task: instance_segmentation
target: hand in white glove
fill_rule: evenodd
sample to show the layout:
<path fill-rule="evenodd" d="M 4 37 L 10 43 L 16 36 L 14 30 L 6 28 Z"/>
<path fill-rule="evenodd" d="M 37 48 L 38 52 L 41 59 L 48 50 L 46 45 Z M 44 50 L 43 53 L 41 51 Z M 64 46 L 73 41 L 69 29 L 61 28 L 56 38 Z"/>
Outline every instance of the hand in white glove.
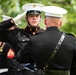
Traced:
<path fill-rule="evenodd" d="M 6 20 L 13 18 L 12 17 L 4 15 L 2 15 L 3 21 Z"/>
<path fill-rule="evenodd" d="M 12 19 L 12 17 L 4 15 L 2 15 L 3 21 L 5 20 Z M 16 25 L 21 24 L 20 20 L 19 20 L 15 22 Z M 14 20 L 17 19 L 15 16 Z"/>
<path fill-rule="evenodd" d="M 13 19 L 16 25 L 20 24 L 20 21 L 22 17 L 27 13 L 25 11 L 24 13 L 20 14 L 14 18 Z"/>
<path fill-rule="evenodd" d="M 11 16 L 2 15 L 3 19 L 4 20 L 2 21 L 7 20 L 12 18 L 14 21 L 16 25 L 21 24 L 20 19 L 21 21 L 21 19 L 26 13 L 27 12 L 22 12 L 24 13 L 20 14 L 14 18 L 10 17 Z"/>

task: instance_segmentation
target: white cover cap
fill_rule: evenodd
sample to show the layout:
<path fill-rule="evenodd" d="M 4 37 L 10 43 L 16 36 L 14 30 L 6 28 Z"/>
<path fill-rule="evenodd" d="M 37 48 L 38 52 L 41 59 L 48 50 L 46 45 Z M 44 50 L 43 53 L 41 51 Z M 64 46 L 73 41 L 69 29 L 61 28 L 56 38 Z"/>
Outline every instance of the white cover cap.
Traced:
<path fill-rule="evenodd" d="M 42 7 L 45 6 L 43 4 L 33 3 L 30 3 L 23 5 L 22 8 L 25 12 L 26 11 L 27 14 L 27 11 L 33 10 L 42 11 Z"/>
<path fill-rule="evenodd" d="M 62 17 L 64 13 L 65 14 L 68 13 L 66 12 L 68 11 L 63 8 L 56 6 L 46 6 L 42 8 L 42 11 L 44 11 L 46 16 L 58 17 Z"/>

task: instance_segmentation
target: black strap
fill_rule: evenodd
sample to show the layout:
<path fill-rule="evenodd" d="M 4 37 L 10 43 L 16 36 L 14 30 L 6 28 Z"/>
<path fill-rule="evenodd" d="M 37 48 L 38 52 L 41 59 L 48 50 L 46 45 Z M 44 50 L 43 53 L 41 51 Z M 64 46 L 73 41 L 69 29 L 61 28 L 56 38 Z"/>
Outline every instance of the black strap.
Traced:
<path fill-rule="evenodd" d="M 49 65 L 52 61 L 57 52 L 61 45 L 64 39 L 66 34 L 64 33 L 63 33 L 57 44 L 52 53 L 47 63 L 44 68 L 44 69 L 48 68 Z"/>

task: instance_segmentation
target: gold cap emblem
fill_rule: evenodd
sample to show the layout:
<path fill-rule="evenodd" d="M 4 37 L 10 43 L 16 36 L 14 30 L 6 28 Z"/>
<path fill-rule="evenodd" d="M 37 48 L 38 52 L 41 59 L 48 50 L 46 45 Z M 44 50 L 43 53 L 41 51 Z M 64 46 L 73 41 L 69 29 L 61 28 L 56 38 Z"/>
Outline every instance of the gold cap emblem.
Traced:
<path fill-rule="evenodd" d="M 34 4 L 33 7 L 36 7 L 36 4 Z"/>

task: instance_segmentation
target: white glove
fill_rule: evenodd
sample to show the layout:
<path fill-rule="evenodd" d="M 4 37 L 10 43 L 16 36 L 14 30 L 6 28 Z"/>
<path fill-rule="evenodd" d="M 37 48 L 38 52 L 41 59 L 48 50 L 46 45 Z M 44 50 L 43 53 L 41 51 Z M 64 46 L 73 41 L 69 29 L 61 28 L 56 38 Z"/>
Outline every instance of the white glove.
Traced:
<path fill-rule="evenodd" d="M 2 14 L 3 19 L 4 20 L 2 21 L 7 20 L 12 18 L 14 21 L 16 25 L 21 24 L 20 19 L 21 21 L 21 19 L 26 13 L 27 12 L 22 12 L 24 13 L 20 14 L 13 18 L 9 16 L 3 15 Z"/>
<path fill-rule="evenodd" d="M 2 15 L 3 21 L 5 20 L 12 19 L 12 17 L 4 15 Z M 18 26 L 18 24 L 22 24 L 20 23 L 22 22 L 18 21 L 14 23 Z"/>
<path fill-rule="evenodd" d="M 27 13 L 25 12 L 21 14 L 20 14 L 13 18 L 14 21 L 16 25 L 20 24 L 20 21 L 22 17 Z"/>
<path fill-rule="evenodd" d="M 3 21 L 6 20 L 13 18 L 12 17 L 4 15 L 2 15 Z"/>

